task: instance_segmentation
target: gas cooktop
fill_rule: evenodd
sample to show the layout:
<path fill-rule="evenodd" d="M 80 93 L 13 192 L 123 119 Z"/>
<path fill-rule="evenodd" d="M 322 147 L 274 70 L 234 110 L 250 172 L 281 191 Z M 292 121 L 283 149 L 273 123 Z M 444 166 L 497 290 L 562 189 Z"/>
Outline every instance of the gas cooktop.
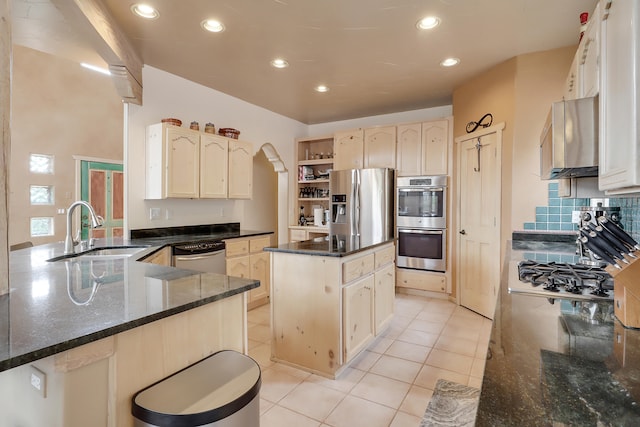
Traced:
<path fill-rule="evenodd" d="M 541 262 L 530 260 L 519 261 L 517 268 L 518 280 L 509 280 L 509 292 L 548 297 L 552 301 L 557 298 L 576 300 L 613 300 L 613 278 L 603 269 L 599 267 L 577 264 L 549 262 Z"/>

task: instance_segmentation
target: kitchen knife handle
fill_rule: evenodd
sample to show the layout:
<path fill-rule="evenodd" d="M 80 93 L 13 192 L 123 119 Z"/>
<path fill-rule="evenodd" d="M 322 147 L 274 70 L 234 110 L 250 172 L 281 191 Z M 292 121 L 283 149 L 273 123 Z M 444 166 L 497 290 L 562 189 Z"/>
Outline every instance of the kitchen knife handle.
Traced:
<path fill-rule="evenodd" d="M 617 237 L 622 240 L 629 244 L 632 248 L 640 249 L 640 245 L 625 231 L 612 221 L 608 220 L 606 217 L 602 216 L 597 218 L 598 223 L 608 230 Z"/>
<path fill-rule="evenodd" d="M 590 241 L 596 246 L 605 251 L 614 258 L 619 259 L 628 264 L 629 263 L 624 257 L 624 252 L 622 253 L 612 246 L 608 242 L 603 236 L 593 231 L 590 231 L 588 236 Z"/>
<path fill-rule="evenodd" d="M 590 223 L 591 227 L 590 228 L 597 233 L 602 236 L 614 247 L 622 253 L 630 256 L 635 257 L 627 244 L 619 239 L 607 229 L 600 225 L 596 226 Z"/>
<path fill-rule="evenodd" d="M 604 251 L 594 245 L 592 241 L 586 236 L 582 236 L 579 240 L 590 250 L 596 255 L 603 260 L 616 268 L 621 269 L 621 268 L 615 261 L 615 260 Z"/>

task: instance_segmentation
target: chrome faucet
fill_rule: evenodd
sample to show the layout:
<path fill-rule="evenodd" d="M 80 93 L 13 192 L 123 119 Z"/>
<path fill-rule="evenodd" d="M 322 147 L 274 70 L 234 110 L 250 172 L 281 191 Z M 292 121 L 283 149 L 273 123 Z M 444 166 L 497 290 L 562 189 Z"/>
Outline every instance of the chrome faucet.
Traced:
<path fill-rule="evenodd" d="M 75 202 L 70 205 L 67 211 L 67 228 L 66 232 L 64 254 L 71 254 L 75 252 L 74 247 L 78 245 L 79 241 L 75 240 L 72 234 L 72 218 L 73 212 L 77 206 L 81 205 L 86 207 L 89 211 L 91 218 L 91 224 L 92 228 L 96 228 L 102 226 L 103 218 L 97 215 L 96 215 L 95 211 L 91 205 L 84 201 L 80 200 Z M 75 239 L 79 239 L 79 232 L 77 238 Z"/>

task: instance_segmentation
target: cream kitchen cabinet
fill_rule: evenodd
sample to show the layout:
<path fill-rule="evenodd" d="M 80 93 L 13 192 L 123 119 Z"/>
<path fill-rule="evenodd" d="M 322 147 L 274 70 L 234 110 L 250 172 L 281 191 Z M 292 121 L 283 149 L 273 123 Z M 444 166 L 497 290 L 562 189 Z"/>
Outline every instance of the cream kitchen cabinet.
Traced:
<path fill-rule="evenodd" d="M 229 198 L 238 199 L 252 199 L 253 165 L 253 151 L 251 143 L 233 139 L 229 139 L 229 158 L 228 162 L 229 168 L 229 181 L 228 194 Z"/>
<path fill-rule="evenodd" d="M 225 240 L 226 246 L 226 274 L 229 276 L 256 279 L 260 281 L 260 286 L 249 291 L 248 309 L 251 309 L 269 302 L 270 292 L 270 254 L 262 251 L 264 247 L 271 246 L 273 234 Z"/>
<path fill-rule="evenodd" d="M 345 360 L 349 361 L 364 349 L 374 335 L 374 291 L 375 281 L 373 275 L 369 275 L 344 287 L 343 292 L 344 316 L 344 344 Z"/>
<path fill-rule="evenodd" d="M 640 82 L 637 76 L 640 72 L 640 56 L 638 52 L 640 48 L 640 3 L 636 0 L 603 0 L 601 7 L 601 65 L 599 149 L 599 188 L 610 194 L 622 194 L 640 191 L 640 138 L 639 125 Z"/>
<path fill-rule="evenodd" d="M 333 169 L 338 170 L 359 169 L 364 167 L 364 160 L 363 156 L 364 148 L 364 134 L 362 129 L 348 130 L 334 133 L 334 154 Z"/>
<path fill-rule="evenodd" d="M 334 148 L 335 152 L 334 169 L 339 170 L 363 168 L 395 168 L 396 126 L 387 126 L 385 127 L 379 127 L 338 132 L 334 135 Z"/>
<path fill-rule="evenodd" d="M 415 270 L 411 269 L 397 268 L 396 271 L 396 286 L 400 288 L 416 289 L 418 290 L 442 293 L 450 292 L 447 286 L 447 277 L 445 273 Z"/>
<path fill-rule="evenodd" d="M 146 199 L 182 198 L 252 198 L 252 178 L 253 160 L 252 147 L 249 143 L 211 134 L 202 133 L 193 130 L 161 123 L 152 125 L 147 128 L 146 152 Z"/>
<path fill-rule="evenodd" d="M 374 292 L 375 296 L 374 319 L 374 334 L 379 335 L 390 323 L 393 318 L 394 310 L 395 286 L 394 264 L 390 263 L 375 272 L 374 277 Z"/>
<path fill-rule="evenodd" d="M 599 82 L 600 76 L 600 26 L 601 22 L 600 7 L 600 3 L 598 3 L 590 17 L 581 41 L 578 47 L 577 56 L 578 68 L 580 76 L 579 83 L 579 97 L 591 97 L 598 94 L 600 86 Z"/>
<path fill-rule="evenodd" d="M 563 98 L 566 100 L 570 100 L 578 98 L 579 82 L 578 61 L 579 61 L 577 53 L 573 59 L 564 85 Z"/>
<path fill-rule="evenodd" d="M 444 175 L 448 175 L 448 168 L 450 141 L 450 119 L 443 119 L 434 121 L 401 125 L 397 126 L 397 159 L 396 164 L 397 176 Z"/>
<path fill-rule="evenodd" d="M 396 126 L 387 126 L 385 127 L 377 127 L 364 129 L 364 168 L 386 168 L 395 169 L 396 165 Z"/>
<path fill-rule="evenodd" d="M 158 265 L 168 266 L 172 266 L 172 250 L 171 246 L 165 246 L 157 251 L 152 253 L 139 261 L 143 262 L 150 263 Z"/>

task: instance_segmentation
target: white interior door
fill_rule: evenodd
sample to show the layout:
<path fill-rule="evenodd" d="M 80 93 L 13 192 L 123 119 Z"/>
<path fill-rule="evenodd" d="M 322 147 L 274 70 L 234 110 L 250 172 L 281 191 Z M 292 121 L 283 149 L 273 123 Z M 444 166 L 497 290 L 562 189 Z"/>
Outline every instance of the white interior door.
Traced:
<path fill-rule="evenodd" d="M 458 140 L 458 192 L 459 196 L 458 211 L 457 277 L 460 296 L 460 304 L 488 318 L 493 318 L 500 277 L 500 212 L 501 190 L 501 130 L 488 132 L 491 127 Z"/>

